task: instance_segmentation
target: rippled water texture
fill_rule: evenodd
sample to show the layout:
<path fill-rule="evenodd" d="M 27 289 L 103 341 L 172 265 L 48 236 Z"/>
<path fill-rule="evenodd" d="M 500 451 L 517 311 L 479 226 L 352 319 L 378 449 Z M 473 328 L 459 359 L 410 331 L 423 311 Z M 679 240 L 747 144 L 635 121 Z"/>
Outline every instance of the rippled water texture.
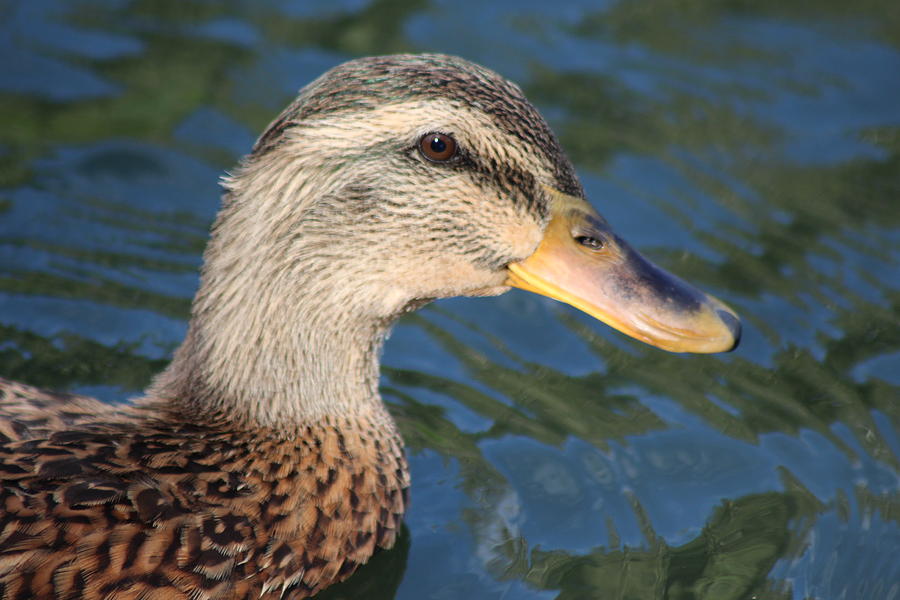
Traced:
<path fill-rule="evenodd" d="M 628 0 L 589 3 L 392 0 L 329 2 L 28 0 L 0 2 L 0 375 L 113 400 L 139 392 L 181 339 L 207 229 L 219 203 L 217 181 L 297 89 L 327 68 L 353 56 L 401 51 L 440 51 L 461 54 L 517 80 L 552 123 L 578 168 L 592 202 L 622 233 L 652 258 L 731 304 L 745 319 L 744 343 L 734 354 L 710 357 L 673 355 L 633 342 L 566 306 L 519 291 L 495 299 L 442 301 L 401 322 L 385 349 L 382 390 L 405 434 L 413 472 L 413 503 L 402 543 L 325 597 L 431 599 L 900 599 L 900 427 L 900 3 L 890 0 Z"/>

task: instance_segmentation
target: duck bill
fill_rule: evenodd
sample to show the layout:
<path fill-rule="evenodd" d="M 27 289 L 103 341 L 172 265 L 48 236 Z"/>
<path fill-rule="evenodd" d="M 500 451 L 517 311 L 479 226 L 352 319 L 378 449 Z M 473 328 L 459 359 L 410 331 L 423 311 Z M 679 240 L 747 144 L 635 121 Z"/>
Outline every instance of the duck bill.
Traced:
<path fill-rule="evenodd" d="M 647 343 L 671 352 L 713 353 L 733 350 L 739 342 L 741 327 L 737 315 L 723 303 L 653 264 L 612 232 L 608 224 L 585 200 L 565 195 L 552 190 L 552 215 L 543 239 L 535 253 L 524 261 L 510 264 L 507 284 L 568 303 L 626 334 Z"/>

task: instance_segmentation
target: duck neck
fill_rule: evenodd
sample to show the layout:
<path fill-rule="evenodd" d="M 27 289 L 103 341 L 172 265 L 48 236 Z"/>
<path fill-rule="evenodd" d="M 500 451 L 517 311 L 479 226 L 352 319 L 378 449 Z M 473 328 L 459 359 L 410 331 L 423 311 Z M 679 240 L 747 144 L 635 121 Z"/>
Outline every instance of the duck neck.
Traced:
<path fill-rule="evenodd" d="M 366 271 L 353 256 L 334 249 L 334 233 L 316 229 L 324 220 L 308 217 L 312 202 L 295 200 L 323 191 L 298 188 L 289 182 L 281 188 L 266 179 L 254 183 L 251 164 L 237 181 L 231 181 L 205 253 L 200 287 L 193 303 L 188 334 L 169 367 L 155 380 L 147 394 L 150 399 L 159 399 L 196 418 L 205 419 L 212 412 L 256 426 L 284 428 L 333 416 L 367 413 L 386 414 L 378 394 L 379 356 L 384 338 L 393 320 L 392 313 L 374 307 L 373 299 L 385 294 L 366 285 Z"/>
<path fill-rule="evenodd" d="M 187 337 L 177 351 L 171 364 L 157 379 L 150 391 L 152 397 L 164 399 L 186 414 L 204 418 L 211 414 L 224 415 L 252 426 L 283 428 L 320 421 L 324 418 L 374 412 L 381 413 L 384 409 L 378 393 L 379 355 L 388 326 L 384 323 L 362 322 L 339 310 L 328 310 L 329 300 L 319 297 L 305 299 L 306 307 L 292 323 L 274 314 L 273 299 L 240 302 L 230 309 L 220 306 L 213 310 L 199 308 L 205 318 L 192 320 Z M 214 313 L 226 311 L 233 313 L 223 319 Z"/>

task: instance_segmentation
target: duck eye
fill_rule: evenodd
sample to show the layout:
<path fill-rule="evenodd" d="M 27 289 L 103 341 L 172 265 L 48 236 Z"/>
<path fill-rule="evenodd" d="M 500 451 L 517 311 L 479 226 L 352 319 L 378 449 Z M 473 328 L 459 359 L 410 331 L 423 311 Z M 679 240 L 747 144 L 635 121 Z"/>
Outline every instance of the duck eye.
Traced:
<path fill-rule="evenodd" d="M 419 149 L 423 156 L 427 159 L 434 162 L 447 162 L 456 156 L 457 152 L 457 145 L 455 141 L 451 136 L 440 133 L 428 133 L 420 138 L 419 143 Z"/>

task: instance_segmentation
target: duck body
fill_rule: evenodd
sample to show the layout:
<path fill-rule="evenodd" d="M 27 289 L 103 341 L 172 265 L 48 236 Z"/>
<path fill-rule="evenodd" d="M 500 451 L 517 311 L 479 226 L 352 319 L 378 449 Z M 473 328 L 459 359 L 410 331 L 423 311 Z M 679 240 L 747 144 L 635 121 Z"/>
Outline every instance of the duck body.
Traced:
<path fill-rule="evenodd" d="M 379 548 L 390 548 L 397 536 L 410 482 L 401 439 L 378 393 L 379 354 L 390 325 L 401 315 L 439 297 L 496 295 L 516 286 L 567 302 L 635 337 L 673 351 L 710 352 L 734 348 L 739 322 L 727 307 L 650 264 L 622 240 L 583 198 L 583 189 L 550 128 L 517 86 L 491 71 L 453 56 L 400 55 L 359 59 L 336 67 L 308 85 L 266 130 L 236 170 L 223 180 L 225 194 L 206 251 L 187 334 L 167 369 L 131 404 L 110 406 L 86 397 L 53 393 L 0 378 L 0 599 L 173 599 L 304 598 L 348 576 Z"/>
<path fill-rule="evenodd" d="M 0 379 L 0 408 L 21 418 L 3 420 L 0 504 L 3 508 L 0 547 L 0 598 L 303 598 L 350 574 L 377 549 L 392 547 L 400 526 L 409 482 L 401 439 L 386 413 L 299 424 L 290 435 L 267 428 L 236 430 L 232 421 L 219 418 L 191 419 L 148 406 L 124 407 L 112 414 L 109 406 L 88 398 L 54 394 Z"/>

